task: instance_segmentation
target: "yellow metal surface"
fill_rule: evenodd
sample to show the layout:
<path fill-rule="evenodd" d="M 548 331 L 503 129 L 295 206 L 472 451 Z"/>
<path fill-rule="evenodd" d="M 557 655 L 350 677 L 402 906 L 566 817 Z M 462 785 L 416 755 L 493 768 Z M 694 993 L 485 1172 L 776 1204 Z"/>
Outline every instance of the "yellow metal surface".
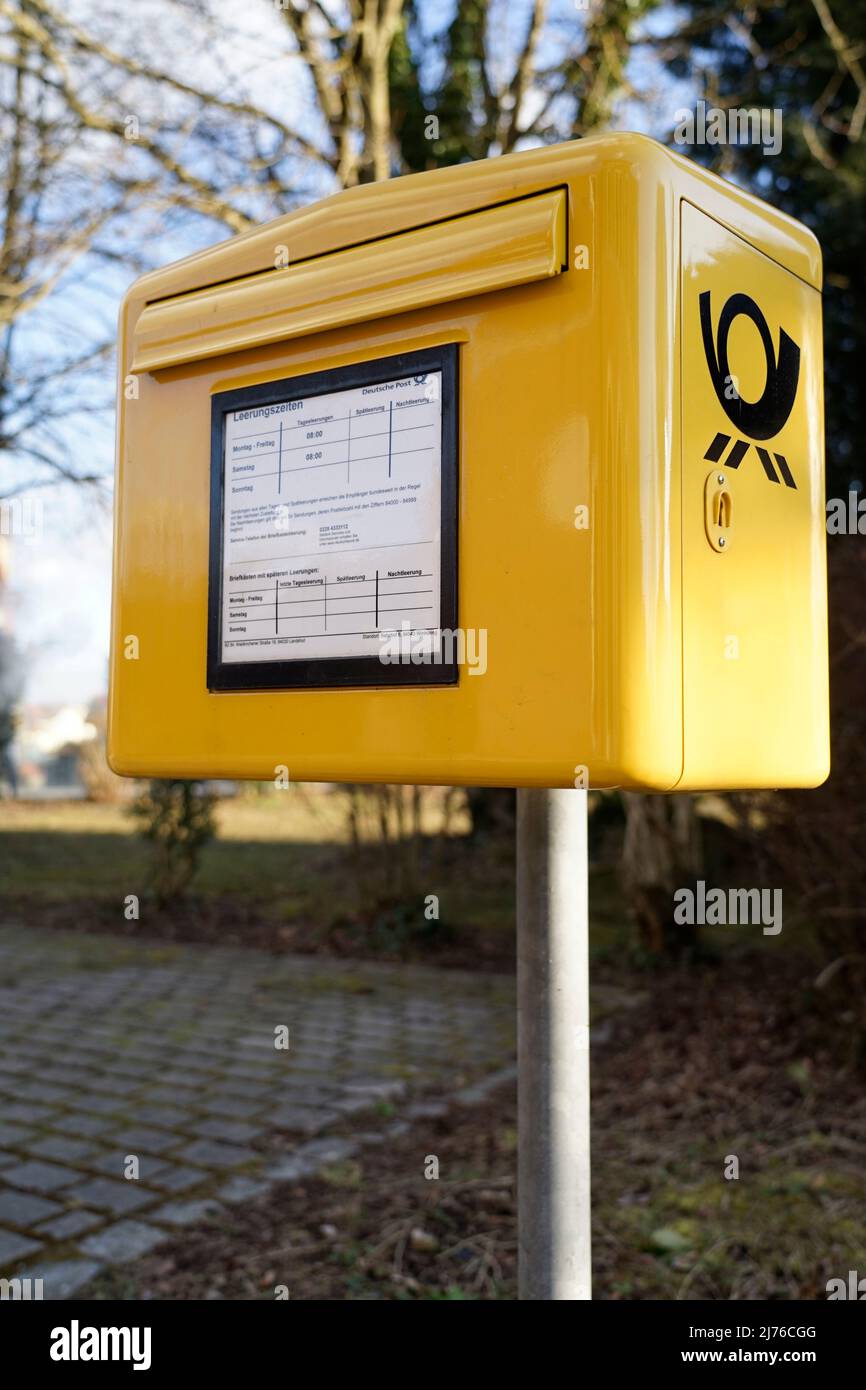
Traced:
<path fill-rule="evenodd" d="M 555 786 L 582 783 L 654 788 L 812 783 L 826 768 L 826 654 L 819 356 L 820 255 L 814 238 L 801 226 L 642 137 L 612 135 L 352 190 L 143 278 L 128 293 L 121 313 L 116 522 L 109 734 L 110 763 L 122 774 L 272 778 L 281 766 L 295 779 Z M 459 347 L 458 625 L 486 632 L 486 670 L 441 687 L 208 692 L 206 676 L 211 398 L 217 393 L 450 343 Z M 705 449 L 727 420 L 713 389 L 690 301 L 707 287 L 715 298 L 739 286 L 740 267 L 778 342 L 779 320 L 803 349 L 799 393 L 778 449 L 794 467 L 798 490 L 767 481 L 753 451 L 730 485 L 737 539 L 729 555 L 711 549 L 705 527 Z M 756 351 L 739 319 L 730 328 L 730 360 L 746 401 L 761 394 L 739 357 Z M 689 222 L 686 203 L 739 252 L 708 249 L 707 233 Z M 760 690 L 759 647 L 773 649 L 778 676 Z M 780 495 L 761 499 L 771 534 L 766 537 L 752 508 L 759 485 Z M 740 663 L 719 656 L 717 637 L 739 635 Z M 562 189 L 568 218 L 565 256 L 561 252 L 557 192 Z M 260 284 L 281 286 L 270 321 Z M 414 266 L 403 250 L 414 236 L 425 251 Z M 517 262 L 536 268 L 519 283 L 507 278 Z M 289 268 L 273 271 L 280 246 L 289 247 Z"/>

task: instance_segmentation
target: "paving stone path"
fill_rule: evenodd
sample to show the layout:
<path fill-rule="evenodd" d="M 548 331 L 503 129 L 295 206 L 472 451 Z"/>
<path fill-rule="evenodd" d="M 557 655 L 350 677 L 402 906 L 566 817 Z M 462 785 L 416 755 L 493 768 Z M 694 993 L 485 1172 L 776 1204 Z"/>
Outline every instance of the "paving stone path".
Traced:
<path fill-rule="evenodd" d="M 460 1086 L 468 1100 L 488 1076 L 511 1064 L 514 1048 L 514 987 L 508 979 L 450 971 L 269 956 L 262 952 L 144 943 L 38 930 L 0 925 L 0 1278 L 42 1278 L 44 1297 L 71 1298 L 106 1264 L 126 1262 L 151 1249 L 180 1227 L 262 1192 L 268 1185 L 309 1173 L 350 1153 L 373 1121 L 395 1130 L 429 1109 L 431 1094 L 450 1098 Z M 358 1130 L 356 1140 L 327 1132 L 349 1116 Z"/>

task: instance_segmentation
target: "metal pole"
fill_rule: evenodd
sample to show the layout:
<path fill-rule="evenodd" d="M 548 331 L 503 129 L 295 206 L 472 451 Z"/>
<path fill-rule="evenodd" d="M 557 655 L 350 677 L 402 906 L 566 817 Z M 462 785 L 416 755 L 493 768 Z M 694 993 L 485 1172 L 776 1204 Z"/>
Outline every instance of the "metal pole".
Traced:
<path fill-rule="evenodd" d="M 587 832 L 587 793 L 582 790 L 517 790 L 518 1115 L 519 1298 L 523 1300 L 581 1300 L 591 1298 Z"/>

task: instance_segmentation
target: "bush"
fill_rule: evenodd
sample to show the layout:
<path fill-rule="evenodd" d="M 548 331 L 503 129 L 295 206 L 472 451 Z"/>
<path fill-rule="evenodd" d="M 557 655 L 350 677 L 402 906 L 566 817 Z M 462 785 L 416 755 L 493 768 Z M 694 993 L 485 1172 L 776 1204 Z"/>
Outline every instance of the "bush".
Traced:
<path fill-rule="evenodd" d="M 200 783 L 181 780 L 154 780 L 131 807 L 131 814 L 138 823 L 141 836 L 151 844 L 153 850 L 151 884 L 158 903 L 161 907 L 184 895 L 198 868 L 202 850 L 217 835 L 214 808 L 215 798 L 203 791 Z"/>

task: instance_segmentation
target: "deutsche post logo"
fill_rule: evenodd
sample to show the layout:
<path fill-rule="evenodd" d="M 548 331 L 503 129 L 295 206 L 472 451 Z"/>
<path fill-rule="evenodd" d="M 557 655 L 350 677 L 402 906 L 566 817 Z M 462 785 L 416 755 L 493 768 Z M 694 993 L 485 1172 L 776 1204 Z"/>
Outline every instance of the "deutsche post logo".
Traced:
<path fill-rule="evenodd" d="M 714 464 L 723 461 L 724 467 L 737 470 L 754 441 L 766 441 L 778 435 L 789 417 L 796 398 L 800 367 L 800 348 L 780 325 L 778 354 L 774 348 L 771 332 L 762 311 L 753 299 L 742 293 L 731 294 L 721 310 L 714 341 L 710 291 L 700 293 L 700 316 L 704 350 L 710 375 L 717 399 L 736 430 L 750 437 L 735 439 L 729 453 L 721 460 L 732 437 L 722 432 L 717 433 L 703 457 Z M 743 400 L 735 388 L 728 359 L 728 339 L 732 324 L 739 315 L 749 318 L 758 330 L 766 359 L 766 383 L 761 397 L 755 403 Z M 754 444 L 768 481 L 778 484 L 781 478 L 787 487 L 796 488 L 796 483 L 785 456 Z"/>

